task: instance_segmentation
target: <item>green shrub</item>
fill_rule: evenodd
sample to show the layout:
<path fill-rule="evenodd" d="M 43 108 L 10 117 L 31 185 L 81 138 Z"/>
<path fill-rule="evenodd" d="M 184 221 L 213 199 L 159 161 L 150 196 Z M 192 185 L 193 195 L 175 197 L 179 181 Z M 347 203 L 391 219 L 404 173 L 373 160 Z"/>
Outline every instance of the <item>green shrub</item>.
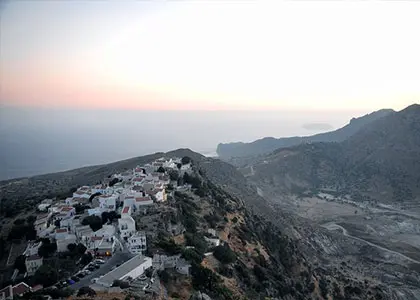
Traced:
<path fill-rule="evenodd" d="M 234 253 L 226 243 L 225 245 L 221 245 L 214 248 L 213 255 L 222 263 L 227 264 L 235 262 L 237 257 L 235 253 L 235 251 Z"/>

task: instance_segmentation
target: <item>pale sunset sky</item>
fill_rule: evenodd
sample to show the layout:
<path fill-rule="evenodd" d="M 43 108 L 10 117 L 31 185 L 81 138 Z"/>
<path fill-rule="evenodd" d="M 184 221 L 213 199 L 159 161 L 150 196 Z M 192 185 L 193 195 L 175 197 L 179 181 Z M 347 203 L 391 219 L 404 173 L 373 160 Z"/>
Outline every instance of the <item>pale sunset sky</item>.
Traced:
<path fill-rule="evenodd" d="M 303 109 L 326 110 L 356 110 L 371 111 L 382 108 L 402 109 L 411 104 L 420 102 L 420 2 L 410 1 L 366 2 L 298 1 L 294 2 L 208 1 L 174 1 L 169 3 L 141 1 L 4 1 L 0 8 L 0 104 L 9 106 L 102 109 L 205 110 L 299 110 Z"/>

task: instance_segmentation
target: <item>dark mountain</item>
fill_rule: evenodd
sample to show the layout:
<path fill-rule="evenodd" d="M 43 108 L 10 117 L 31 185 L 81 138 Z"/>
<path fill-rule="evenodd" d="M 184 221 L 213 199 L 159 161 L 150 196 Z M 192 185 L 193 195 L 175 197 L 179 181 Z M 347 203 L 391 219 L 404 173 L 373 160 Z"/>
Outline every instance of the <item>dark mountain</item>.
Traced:
<path fill-rule="evenodd" d="M 420 197 L 420 105 L 415 104 L 397 113 L 392 113 L 375 121 L 364 127 L 346 140 L 339 143 L 319 143 L 303 144 L 295 147 L 279 149 L 261 159 L 260 163 L 253 166 L 254 173 L 253 178 L 261 184 L 276 186 L 278 190 L 287 193 L 299 191 L 312 191 L 329 190 L 341 195 L 350 194 L 355 201 L 374 200 L 391 203 L 396 201 L 400 203 L 414 204 Z"/>
<path fill-rule="evenodd" d="M 390 109 L 383 109 L 364 116 L 359 118 L 353 118 L 348 125 L 334 131 L 318 134 L 312 136 L 279 138 L 267 137 L 255 141 L 250 143 L 244 143 L 240 142 L 236 143 L 219 144 L 217 148 L 217 153 L 221 159 L 228 159 L 234 157 L 241 157 L 261 155 L 269 153 L 277 149 L 295 146 L 303 143 L 314 142 L 341 142 L 353 135 L 367 125 L 390 114 L 394 113 L 394 111 Z"/>

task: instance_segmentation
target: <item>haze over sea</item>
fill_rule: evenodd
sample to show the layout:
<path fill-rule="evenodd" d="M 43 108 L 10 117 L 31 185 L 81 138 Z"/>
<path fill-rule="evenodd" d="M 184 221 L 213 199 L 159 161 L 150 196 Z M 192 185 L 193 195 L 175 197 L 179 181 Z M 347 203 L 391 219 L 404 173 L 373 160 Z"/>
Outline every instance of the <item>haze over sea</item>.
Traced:
<path fill-rule="evenodd" d="M 156 152 L 185 147 L 209 156 L 214 156 L 218 142 L 250 141 L 267 136 L 281 137 L 286 136 L 316 134 L 326 127 L 337 128 L 346 124 L 352 117 L 363 115 L 369 111 L 348 111 L 344 112 L 330 111 L 165 111 L 123 110 L 84 110 L 57 108 L 37 108 L 2 106 L 0 110 L 0 179 L 8 179 L 61 171 L 90 165 L 101 164 Z"/>

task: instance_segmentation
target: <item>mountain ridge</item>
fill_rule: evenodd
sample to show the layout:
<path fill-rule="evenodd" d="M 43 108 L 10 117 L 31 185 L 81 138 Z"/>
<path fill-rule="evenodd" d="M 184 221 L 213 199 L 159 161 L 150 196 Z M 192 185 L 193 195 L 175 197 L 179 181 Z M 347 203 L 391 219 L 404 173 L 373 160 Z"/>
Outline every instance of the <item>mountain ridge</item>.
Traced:
<path fill-rule="evenodd" d="M 379 200 L 387 202 L 406 202 L 415 201 L 416 197 L 420 197 L 420 105 L 416 104 L 405 109 L 376 120 L 346 140 L 339 143 L 322 143 L 302 144 L 294 147 L 280 148 L 260 158 L 258 163 L 252 167 L 260 177 L 258 181 L 268 180 L 275 183 L 285 193 L 291 192 L 293 186 L 299 189 L 333 189 L 342 194 L 351 193 L 361 201 L 365 199 Z"/>
<path fill-rule="evenodd" d="M 347 125 L 336 130 L 309 136 L 299 136 L 279 138 L 267 137 L 262 138 L 249 143 L 238 142 L 230 143 L 220 143 L 217 147 L 217 153 L 221 159 L 228 159 L 234 157 L 241 157 L 262 155 L 273 151 L 276 149 L 289 147 L 309 142 L 341 142 L 354 134 L 365 126 L 379 119 L 395 112 L 393 109 L 382 109 L 360 117 L 351 119 Z"/>

